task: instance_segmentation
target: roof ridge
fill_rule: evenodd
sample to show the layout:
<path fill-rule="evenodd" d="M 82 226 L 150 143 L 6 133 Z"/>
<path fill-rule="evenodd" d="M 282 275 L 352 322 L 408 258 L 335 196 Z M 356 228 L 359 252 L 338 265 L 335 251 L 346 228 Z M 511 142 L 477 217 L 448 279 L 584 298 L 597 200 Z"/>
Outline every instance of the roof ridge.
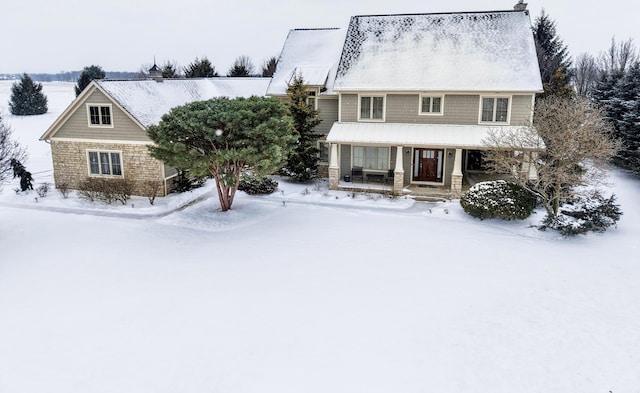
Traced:
<path fill-rule="evenodd" d="M 419 13 L 413 13 L 391 14 L 379 14 L 359 15 L 355 15 L 351 18 L 366 17 L 375 17 L 398 16 L 400 17 L 405 16 L 416 16 L 439 15 L 451 15 L 474 14 L 479 14 L 502 13 L 516 13 L 521 12 L 528 13 L 528 10 L 521 10 L 523 11 L 515 10 L 496 10 L 492 11 L 469 11 L 447 12 Z"/>
<path fill-rule="evenodd" d="M 326 30 L 339 30 L 342 28 L 338 27 L 330 27 L 328 28 L 295 28 L 290 30 L 295 31 L 309 31 Z"/>

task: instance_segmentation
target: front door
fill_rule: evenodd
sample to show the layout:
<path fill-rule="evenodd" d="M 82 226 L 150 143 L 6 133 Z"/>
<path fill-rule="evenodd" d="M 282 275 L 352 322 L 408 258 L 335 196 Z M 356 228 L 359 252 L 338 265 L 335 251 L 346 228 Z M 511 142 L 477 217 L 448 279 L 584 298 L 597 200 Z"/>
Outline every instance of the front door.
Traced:
<path fill-rule="evenodd" d="M 442 180 L 444 151 L 440 149 L 429 149 L 417 148 L 414 149 L 413 178 L 414 181 L 422 181 L 441 182 Z"/>

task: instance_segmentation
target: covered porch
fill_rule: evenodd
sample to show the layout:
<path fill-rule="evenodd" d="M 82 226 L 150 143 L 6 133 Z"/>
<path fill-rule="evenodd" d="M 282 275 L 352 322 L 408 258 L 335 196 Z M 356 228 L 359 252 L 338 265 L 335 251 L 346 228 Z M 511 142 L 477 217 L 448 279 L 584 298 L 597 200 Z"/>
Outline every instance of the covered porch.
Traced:
<path fill-rule="evenodd" d="M 330 143 L 329 184 L 331 189 L 360 189 L 402 195 L 406 194 L 432 196 L 437 195 L 457 197 L 477 181 L 480 171 L 472 172 L 467 169 L 472 161 L 469 153 L 488 149 L 483 141 L 495 127 L 474 125 L 440 125 L 381 123 L 362 123 L 334 123 L 326 141 Z M 510 126 L 498 126 L 506 128 L 517 128 Z"/>

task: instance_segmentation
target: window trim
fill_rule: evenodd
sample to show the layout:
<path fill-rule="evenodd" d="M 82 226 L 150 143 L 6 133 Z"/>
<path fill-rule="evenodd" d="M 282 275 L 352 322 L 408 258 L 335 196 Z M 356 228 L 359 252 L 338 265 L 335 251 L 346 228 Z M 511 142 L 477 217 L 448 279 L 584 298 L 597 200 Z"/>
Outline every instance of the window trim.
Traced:
<path fill-rule="evenodd" d="M 86 155 L 88 175 L 90 177 L 117 178 L 124 178 L 124 171 L 123 158 L 122 151 L 116 150 L 90 149 L 86 149 Z M 100 160 L 100 153 L 107 153 L 109 158 L 109 166 L 110 174 L 102 174 L 102 164 Z M 98 167 L 101 173 L 97 174 L 91 172 L 91 164 L 90 153 L 98 153 Z M 113 175 L 113 167 L 112 154 L 116 152 L 119 156 L 120 175 Z"/>
<path fill-rule="evenodd" d="M 318 140 L 317 142 L 318 156 L 317 154 L 318 160 L 318 164 L 328 164 L 330 160 L 331 148 L 331 143 L 330 143 L 325 140 Z M 322 160 L 322 150 L 321 146 L 324 144 L 328 145 L 327 146 L 327 160 L 325 161 Z"/>
<path fill-rule="evenodd" d="M 444 116 L 444 107 L 445 95 L 436 93 L 424 93 L 419 95 L 418 106 L 418 114 L 421 116 Z M 431 110 L 433 106 L 433 98 L 440 98 L 440 112 L 422 112 L 422 102 L 424 97 L 428 97 L 431 98 L 430 105 Z"/>
<path fill-rule="evenodd" d="M 351 145 L 351 166 L 352 168 L 356 166 L 354 160 L 355 155 L 354 152 L 355 148 L 363 148 L 363 159 L 362 170 L 369 172 L 382 172 L 386 173 L 390 169 L 391 147 L 389 146 L 362 145 Z M 385 164 L 386 168 L 381 169 L 375 168 L 367 168 L 366 165 L 367 160 L 366 157 L 366 148 L 386 149 L 387 151 L 386 163 Z"/>
<path fill-rule="evenodd" d="M 510 124 L 511 111 L 512 107 L 513 97 L 512 95 L 508 95 L 498 94 L 492 95 L 489 94 L 485 95 L 480 95 L 478 117 L 478 124 L 493 124 L 506 125 Z M 507 116 L 506 121 L 498 121 L 494 120 L 490 121 L 483 121 L 482 118 L 483 100 L 486 98 L 490 98 L 494 99 L 493 111 L 492 118 L 495 119 L 496 115 L 497 103 L 497 99 L 502 98 L 508 99 L 507 110 Z"/>
<path fill-rule="evenodd" d="M 112 104 L 107 104 L 87 103 L 86 106 L 87 117 L 88 127 L 95 128 L 114 128 L 114 118 L 113 113 Z M 100 124 L 92 124 L 91 119 L 91 107 L 97 107 L 99 112 Z M 109 115 L 110 124 L 104 124 L 103 121 L 102 108 L 106 108 L 104 107 L 109 108 Z"/>
<path fill-rule="evenodd" d="M 307 104 L 311 106 L 311 109 L 316 110 L 317 110 L 317 102 L 318 96 L 317 91 L 316 89 L 312 89 L 307 91 L 308 95 L 306 101 Z"/>
<path fill-rule="evenodd" d="M 385 122 L 386 116 L 386 103 L 387 99 L 386 94 L 377 94 L 371 93 L 373 94 L 358 94 L 357 115 L 357 121 L 368 122 Z M 372 117 L 368 118 L 361 118 L 361 110 L 362 98 L 367 97 L 372 98 L 370 106 L 371 112 L 371 116 L 373 116 L 373 98 L 383 98 L 382 107 L 382 118 L 377 119 Z"/>

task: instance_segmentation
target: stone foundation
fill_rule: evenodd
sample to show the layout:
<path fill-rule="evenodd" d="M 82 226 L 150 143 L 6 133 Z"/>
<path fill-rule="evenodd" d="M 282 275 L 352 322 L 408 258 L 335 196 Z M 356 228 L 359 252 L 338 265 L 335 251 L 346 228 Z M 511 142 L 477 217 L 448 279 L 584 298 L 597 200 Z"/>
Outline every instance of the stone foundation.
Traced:
<path fill-rule="evenodd" d="M 329 188 L 332 190 L 337 190 L 339 186 L 340 176 L 340 169 L 335 167 L 330 167 L 328 168 L 329 176 Z"/>
<path fill-rule="evenodd" d="M 134 195 L 145 195 L 144 185 L 148 182 L 160 182 L 161 186 L 158 192 L 158 196 L 166 196 L 163 175 L 163 164 L 149 155 L 146 144 L 116 144 L 92 142 L 57 141 L 52 139 L 51 147 L 54 175 L 54 181 L 57 189 L 63 183 L 70 189 L 78 189 L 79 185 L 89 177 L 87 150 L 117 151 L 121 153 L 123 177 L 110 177 L 106 176 L 102 178 L 124 178 L 134 183 Z"/>

